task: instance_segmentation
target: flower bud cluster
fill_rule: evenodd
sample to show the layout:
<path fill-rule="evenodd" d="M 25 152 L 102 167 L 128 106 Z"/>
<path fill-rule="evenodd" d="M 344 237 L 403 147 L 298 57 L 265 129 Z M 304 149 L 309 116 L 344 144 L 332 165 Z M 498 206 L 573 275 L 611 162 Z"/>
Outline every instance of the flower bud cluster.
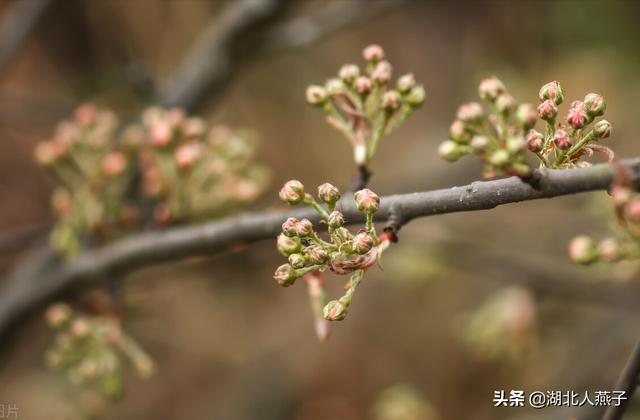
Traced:
<path fill-rule="evenodd" d="M 354 159 L 357 165 L 362 166 L 366 165 L 374 155 L 381 140 L 424 103 L 426 94 L 423 86 L 417 83 L 413 74 L 409 73 L 400 76 L 394 84 L 392 77 L 392 65 L 386 59 L 384 50 L 379 45 L 370 45 L 363 50 L 363 57 L 366 63 L 363 69 L 354 64 L 347 64 L 341 67 L 336 77 L 327 80 L 323 86 L 313 84 L 307 88 L 306 95 L 307 102 L 322 109 L 327 116 L 327 121 L 344 135 L 354 148 Z"/>
<path fill-rule="evenodd" d="M 255 163 L 256 144 L 250 135 L 220 126 L 209 128 L 203 120 L 187 116 L 179 109 L 152 108 L 145 112 L 142 123 L 120 128 L 114 114 L 90 104 L 79 106 L 71 119 L 60 123 L 51 139 L 38 144 L 35 150 L 35 159 L 52 172 L 58 184 L 52 195 L 52 206 L 58 221 L 50 235 L 53 247 L 71 258 L 78 253 L 84 240 L 89 237 L 105 242 L 139 225 L 150 217 L 143 209 L 154 208 L 153 217 L 158 224 L 191 221 L 206 217 L 218 216 L 241 205 L 254 201 L 265 189 L 270 174 L 264 166 Z M 143 197 L 136 197 L 137 192 L 142 192 Z"/>
<path fill-rule="evenodd" d="M 48 169 L 55 178 L 58 185 L 52 194 L 52 207 L 58 221 L 51 233 L 51 242 L 53 247 L 70 257 L 76 254 L 80 249 L 81 237 L 88 234 L 102 236 L 112 234 L 128 227 L 136 216 L 126 201 L 127 188 L 132 180 L 136 159 L 134 153 L 116 141 L 117 119 L 113 113 L 90 104 L 86 104 L 77 108 L 72 118 L 61 122 L 57 127 L 51 139 L 38 144 L 35 149 L 35 157 L 38 163 Z"/>
<path fill-rule="evenodd" d="M 462 325 L 461 337 L 479 356 L 487 359 L 500 361 L 521 362 L 534 348 L 537 342 L 538 330 L 536 316 L 537 309 L 534 297 L 527 289 L 517 286 L 512 286 L 498 291 L 478 309 L 466 317 Z"/>
<path fill-rule="evenodd" d="M 250 133 L 231 130 L 224 126 L 209 127 L 202 119 L 185 115 L 181 109 L 150 108 L 143 114 L 142 127 L 135 128 L 141 146 L 140 161 L 144 194 L 155 203 L 154 217 L 156 222 L 162 225 L 174 222 L 193 221 L 220 215 L 240 205 L 254 201 L 266 189 L 269 173 L 265 167 L 255 163 L 256 145 Z"/>
<path fill-rule="evenodd" d="M 525 159 L 525 153 L 527 149 L 536 155 L 542 167 L 563 168 L 589 165 L 580 158 L 591 156 L 594 152 L 603 153 L 611 160 L 613 153 L 607 148 L 595 142 L 610 136 L 611 125 L 607 120 L 594 120 L 603 115 L 606 107 L 602 96 L 594 93 L 587 94 L 583 101 L 573 101 L 566 116 L 566 126 L 558 122 L 558 106 L 564 101 L 564 93 L 559 82 L 555 81 L 545 84 L 539 91 L 540 103 L 537 108 L 530 104 L 518 104 L 506 89 L 502 81 L 494 76 L 481 81 L 478 90 L 480 98 L 486 102 L 489 112 L 478 101 L 465 104 L 458 109 L 457 118 L 450 127 L 450 139 L 442 143 L 439 148 L 439 153 L 444 160 L 455 161 L 465 155 L 474 154 L 485 163 L 484 177 L 488 178 L 505 175 L 529 176 L 532 169 Z M 538 119 L 545 121 L 547 126 L 546 134 L 538 132 L 535 128 Z M 587 130 L 590 123 L 594 123 L 591 130 Z"/>
<path fill-rule="evenodd" d="M 456 120 L 451 124 L 449 132 L 450 139 L 443 142 L 439 148 L 439 154 L 443 159 L 453 162 L 466 155 L 475 155 L 485 163 L 483 175 L 486 179 L 506 175 L 514 175 L 527 178 L 531 173 L 531 169 L 524 159 L 524 153 L 527 147 L 526 138 L 526 133 L 535 125 L 538 118 L 534 107 L 529 104 L 518 104 L 514 98 L 507 90 L 503 82 L 496 77 L 490 77 L 481 81 L 478 90 L 479 97 L 484 101 L 484 105 L 479 102 L 470 102 L 462 105 L 458 108 Z"/>
<path fill-rule="evenodd" d="M 75 312 L 70 306 L 62 303 L 50 305 L 45 315 L 46 322 L 57 332 L 54 342 L 44 355 L 49 368 L 64 373 L 73 384 L 99 388 L 106 398 L 117 399 L 123 394 L 125 359 L 129 361 L 140 378 L 145 379 L 153 374 L 154 364 L 150 357 L 141 349 L 133 339 L 123 332 L 120 325 L 114 318 L 103 316 L 91 316 Z"/>
<path fill-rule="evenodd" d="M 288 218 L 282 225 L 282 233 L 277 237 L 276 245 L 279 252 L 289 261 L 277 268 L 273 278 L 282 286 L 291 286 L 298 279 L 311 273 L 319 273 L 328 270 L 340 275 L 352 275 L 345 287 L 346 293 L 338 299 L 327 302 L 322 302 L 324 319 L 332 321 L 344 319 L 355 291 L 365 271 L 379 260 L 381 253 L 389 246 L 391 238 L 387 233 L 378 236 L 373 221 L 373 216 L 380 206 L 380 198 L 370 189 L 362 189 L 354 194 L 355 207 L 365 215 L 366 227 L 355 234 L 344 227 L 345 221 L 344 215 L 336 208 L 341 192 L 334 186 L 328 183 L 318 186 L 318 200 L 305 191 L 304 185 L 300 181 L 292 180 L 285 183 L 279 194 L 282 201 L 291 205 L 303 203 L 315 209 L 321 220 L 328 228 L 327 236 L 321 235 L 316 231 L 313 223 L 307 219 Z M 313 296 L 325 296 L 323 288 L 321 293 L 317 292 Z M 314 288 L 324 287 L 315 281 Z"/>
<path fill-rule="evenodd" d="M 640 257 L 640 196 L 633 191 L 627 183 L 618 180 L 611 191 L 611 198 L 618 224 L 623 232 L 616 237 L 608 237 L 597 242 L 589 236 L 581 235 L 573 238 L 568 247 L 569 256 L 577 264 L 587 265 L 599 262 L 611 263 Z"/>

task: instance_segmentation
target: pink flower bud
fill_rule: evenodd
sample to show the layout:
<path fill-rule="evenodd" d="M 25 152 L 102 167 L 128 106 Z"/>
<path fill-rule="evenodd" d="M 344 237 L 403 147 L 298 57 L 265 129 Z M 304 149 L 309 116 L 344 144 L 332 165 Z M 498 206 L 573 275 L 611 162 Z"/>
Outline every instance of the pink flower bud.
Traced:
<path fill-rule="evenodd" d="M 608 238 L 601 240 L 598 244 L 597 249 L 601 260 L 608 263 L 619 261 L 622 257 L 620 245 L 618 241 L 614 238 Z"/>
<path fill-rule="evenodd" d="M 572 139 L 571 138 L 566 131 L 562 129 L 558 129 L 554 135 L 553 140 L 557 147 L 561 150 L 567 150 L 571 147 L 572 143 Z"/>
<path fill-rule="evenodd" d="M 525 130 L 527 130 L 535 126 L 538 116 L 537 112 L 533 105 L 526 103 L 524 104 L 520 104 L 517 108 L 515 117 L 517 124 Z"/>
<path fill-rule="evenodd" d="M 293 268 L 297 269 L 304 268 L 306 264 L 306 259 L 302 254 L 298 253 L 294 253 L 294 254 L 289 255 L 288 259 L 289 263 Z"/>
<path fill-rule="evenodd" d="M 634 224 L 640 224 L 640 198 L 636 198 L 631 201 L 625 206 L 625 214 L 628 221 Z"/>
<path fill-rule="evenodd" d="M 602 96 L 598 94 L 594 93 L 589 93 L 584 97 L 584 102 L 588 115 L 593 118 L 594 117 L 602 116 L 606 109 L 606 104 Z"/>
<path fill-rule="evenodd" d="M 328 259 L 328 254 L 326 250 L 318 246 L 310 246 L 305 249 L 305 253 L 309 256 L 313 264 L 325 264 Z"/>
<path fill-rule="evenodd" d="M 612 188 L 611 193 L 612 201 L 616 207 L 620 207 L 626 205 L 630 200 L 632 196 L 632 192 L 629 188 L 617 185 Z"/>
<path fill-rule="evenodd" d="M 76 318 L 71 324 L 70 328 L 70 332 L 74 337 L 79 338 L 85 337 L 89 333 L 90 327 L 89 323 L 86 319 L 82 318 Z"/>
<path fill-rule="evenodd" d="M 350 85 L 352 83 L 358 78 L 360 74 L 360 70 L 357 65 L 352 64 L 348 64 L 341 67 L 338 74 L 340 78 L 346 83 Z"/>
<path fill-rule="evenodd" d="M 58 328 L 62 326 L 68 322 L 71 318 L 73 312 L 70 306 L 63 303 L 59 303 L 49 306 L 45 314 L 45 318 L 47 322 L 50 326 L 54 328 Z"/>
<path fill-rule="evenodd" d="M 168 121 L 164 120 L 159 120 L 152 125 L 150 129 L 150 139 L 151 143 L 155 146 L 160 147 L 168 145 L 172 138 L 173 134 L 173 127 Z"/>
<path fill-rule="evenodd" d="M 597 122 L 596 122 L 593 127 L 593 133 L 595 137 L 595 138 L 600 139 L 606 138 L 610 136 L 611 130 L 611 124 L 606 120 L 601 120 Z"/>
<path fill-rule="evenodd" d="M 443 159 L 448 161 L 453 162 L 459 159 L 464 153 L 461 147 L 455 142 L 451 140 L 447 140 L 442 142 L 438 148 L 438 153 Z"/>
<path fill-rule="evenodd" d="M 318 196 L 321 201 L 330 205 L 334 205 L 340 198 L 340 193 L 337 187 L 329 183 L 324 183 L 318 187 Z"/>
<path fill-rule="evenodd" d="M 386 92 L 383 96 L 381 104 L 383 109 L 389 112 L 396 111 L 400 106 L 400 95 L 394 90 Z"/>
<path fill-rule="evenodd" d="M 333 229 L 339 228 L 339 227 L 343 226 L 345 221 L 342 213 L 338 211 L 334 211 L 329 215 L 328 222 L 328 226 Z"/>
<path fill-rule="evenodd" d="M 528 133 L 525 140 L 528 148 L 532 153 L 537 153 L 543 150 L 544 144 L 544 138 L 543 134 L 537 131 L 532 129 Z"/>
<path fill-rule="evenodd" d="M 296 225 L 296 232 L 297 236 L 301 237 L 305 237 L 310 236 L 313 232 L 313 226 L 311 222 L 307 219 L 301 219 Z"/>
<path fill-rule="evenodd" d="M 598 260 L 598 256 L 596 246 L 593 240 L 589 236 L 576 236 L 569 244 L 569 256 L 575 263 L 582 264 L 590 264 Z"/>
<path fill-rule="evenodd" d="M 506 166 L 510 160 L 510 156 L 508 151 L 504 149 L 499 149 L 492 153 L 489 157 L 489 163 L 493 166 L 500 168 Z"/>
<path fill-rule="evenodd" d="M 373 87 L 373 85 L 371 79 L 365 76 L 360 76 L 356 81 L 355 86 L 355 90 L 361 95 L 367 95 L 372 91 Z"/>
<path fill-rule="evenodd" d="M 455 120 L 451 125 L 449 129 L 449 133 L 452 140 L 461 143 L 466 143 L 471 139 L 471 134 L 469 130 L 467 130 L 465 123 L 459 120 Z"/>
<path fill-rule="evenodd" d="M 352 244 L 353 244 L 353 249 L 359 254 L 364 254 L 368 252 L 373 247 L 374 243 L 374 239 L 369 233 L 365 232 L 361 232 L 354 236 Z"/>
<path fill-rule="evenodd" d="M 74 118 L 75 122 L 82 126 L 86 126 L 95 123 L 98 114 L 98 110 L 96 106 L 92 104 L 87 103 L 80 106 L 75 110 L 74 114 Z"/>
<path fill-rule="evenodd" d="M 296 231 L 296 225 L 297 225 L 299 221 L 297 218 L 289 217 L 282 225 L 282 230 L 283 234 L 289 237 L 291 237 L 296 236 L 297 232 Z"/>
<path fill-rule="evenodd" d="M 354 195 L 354 199 L 358 210 L 362 211 L 368 214 L 374 213 L 379 209 L 380 201 L 379 196 L 369 189 L 365 188 L 356 192 Z"/>
<path fill-rule="evenodd" d="M 587 123 L 588 118 L 587 111 L 586 107 L 584 103 L 579 101 L 574 101 L 571 106 L 568 112 L 567 119 L 567 123 L 574 129 L 580 129 L 584 127 Z"/>
<path fill-rule="evenodd" d="M 512 95 L 508 93 L 502 93 L 496 98 L 495 103 L 496 110 L 500 113 L 506 115 L 510 114 L 514 109 L 516 105 L 516 102 Z"/>
<path fill-rule="evenodd" d="M 347 313 L 347 306 L 338 300 L 334 300 L 327 303 L 323 309 L 324 318 L 330 321 L 341 321 L 346 317 Z"/>
<path fill-rule="evenodd" d="M 502 81 L 500 81 L 497 77 L 494 76 L 481 80 L 478 88 L 478 92 L 481 99 L 491 102 L 495 101 L 499 94 L 504 93 L 506 89 Z"/>
<path fill-rule="evenodd" d="M 552 100 L 548 99 L 541 103 L 537 108 L 538 116 L 541 119 L 549 122 L 554 121 L 558 111 L 556 104 Z"/>
<path fill-rule="evenodd" d="M 457 114 L 457 119 L 465 123 L 471 124 L 480 123 L 484 115 L 482 107 L 479 103 L 475 102 L 472 102 L 461 105 L 458 109 Z"/>
<path fill-rule="evenodd" d="M 55 147 L 51 142 L 41 142 L 37 144 L 34 152 L 36 161 L 40 164 L 45 166 L 50 165 L 54 163 L 58 157 L 56 152 Z"/>
<path fill-rule="evenodd" d="M 109 152 L 104 158 L 102 162 L 102 170 L 105 175 L 112 177 L 119 175 L 123 172 L 126 167 L 127 163 L 126 157 L 123 153 L 119 152 Z"/>
<path fill-rule="evenodd" d="M 306 100 L 309 104 L 314 105 L 320 105 L 326 102 L 327 98 L 327 93 L 325 89 L 321 86 L 316 85 L 312 85 L 307 88 L 306 93 Z"/>
<path fill-rule="evenodd" d="M 564 98 L 563 91 L 559 82 L 557 81 L 552 81 L 542 86 L 539 92 L 539 97 L 541 101 L 549 100 L 554 101 L 555 105 L 559 105 L 563 102 Z"/>
<path fill-rule="evenodd" d="M 301 248 L 301 242 L 299 238 L 286 236 L 285 234 L 280 234 L 277 239 L 276 244 L 277 250 L 284 256 L 288 256 L 294 253 L 300 252 Z"/>
<path fill-rule="evenodd" d="M 297 180 L 291 180 L 284 184 L 283 188 L 279 191 L 279 196 L 282 201 L 291 205 L 299 204 L 303 201 L 305 196 L 303 184 Z"/>
<path fill-rule="evenodd" d="M 291 286 L 295 281 L 298 277 L 297 276 L 294 268 L 289 264 L 284 264 L 279 266 L 274 274 L 273 278 L 275 279 L 280 286 L 287 287 Z"/>
<path fill-rule="evenodd" d="M 363 49 L 363 57 L 365 61 L 370 62 L 377 62 L 384 59 L 385 55 L 384 51 L 381 46 L 376 44 L 372 44 Z"/>
<path fill-rule="evenodd" d="M 412 88 L 416 86 L 416 82 L 415 77 L 412 73 L 408 73 L 401 76 L 398 80 L 396 86 L 398 91 L 404 94 L 409 92 Z"/>
<path fill-rule="evenodd" d="M 202 152 L 200 144 L 195 142 L 188 142 L 180 146 L 175 150 L 174 155 L 177 167 L 182 170 L 189 169 L 201 158 Z"/>
<path fill-rule="evenodd" d="M 373 70 L 371 74 L 371 78 L 376 82 L 382 84 L 388 83 L 391 79 L 392 75 L 392 68 L 391 64 L 387 61 L 380 61 Z"/>

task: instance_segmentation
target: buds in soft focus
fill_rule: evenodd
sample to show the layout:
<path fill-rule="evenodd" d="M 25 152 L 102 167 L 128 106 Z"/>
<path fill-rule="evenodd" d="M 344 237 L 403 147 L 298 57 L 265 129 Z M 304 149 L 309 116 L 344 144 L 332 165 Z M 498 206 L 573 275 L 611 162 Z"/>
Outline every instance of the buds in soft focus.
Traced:
<path fill-rule="evenodd" d="M 307 88 L 306 93 L 306 99 L 309 104 L 314 105 L 320 105 L 324 103 L 327 99 L 327 93 L 322 86 L 312 85 Z"/>
<path fill-rule="evenodd" d="M 622 254 L 619 242 L 614 238 L 607 238 L 602 240 L 598 243 L 597 248 L 598 253 L 601 260 L 609 263 L 618 261 L 622 258 Z"/>
<path fill-rule="evenodd" d="M 286 183 L 280 191 L 279 196 L 282 201 L 291 205 L 299 204 L 303 201 L 305 196 L 304 189 L 304 185 L 300 181 L 296 180 L 291 180 Z"/>
<path fill-rule="evenodd" d="M 325 305 L 323 312 L 325 319 L 332 321 L 339 321 L 344 320 L 347 314 L 347 306 L 339 300 L 332 300 Z"/>
<path fill-rule="evenodd" d="M 505 167 L 509 163 L 510 159 L 509 152 L 504 149 L 499 149 L 492 153 L 489 157 L 489 162 L 494 166 L 500 168 Z"/>
<path fill-rule="evenodd" d="M 440 144 L 438 150 L 438 154 L 444 159 L 448 161 L 453 162 L 457 160 L 464 155 L 464 152 L 460 146 L 454 141 L 450 140 L 446 140 Z"/>
<path fill-rule="evenodd" d="M 338 74 L 339 76 L 345 83 L 350 84 L 354 82 L 360 75 L 360 70 L 357 65 L 352 64 L 348 64 L 341 67 Z"/>
<path fill-rule="evenodd" d="M 466 143 L 470 140 L 471 136 L 470 132 L 466 129 L 465 123 L 459 120 L 455 120 L 451 125 L 449 130 L 449 134 L 452 140 L 459 143 Z"/>
<path fill-rule="evenodd" d="M 391 64 L 387 61 L 380 61 L 376 66 L 371 74 L 371 79 L 381 84 L 386 84 L 391 80 L 392 74 L 392 68 Z"/>
<path fill-rule="evenodd" d="M 632 196 L 632 190 L 624 186 L 616 185 L 611 189 L 611 193 L 610 193 L 614 206 L 621 207 L 627 204 L 631 200 Z"/>
<path fill-rule="evenodd" d="M 537 110 L 539 118 L 548 122 L 554 121 L 557 115 L 558 109 L 556 103 L 549 99 L 543 102 L 538 106 Z"/>
<path fill-rule="evenodd" d="M 343 81 L 341 79 L 337 78 L 330 78 L 325 84 L 325 88 L 328 95 L 333 96 L 338 95 L 344 92 L 346 88 Z"/>
<path fill-rule="evenodd" d="M 486 136 L 482 135 L 474 135 L 469 144 L 474 153 L 479 154 L 483 154 L 486 150 L 490 143 L 490 139 Z M 460 147 L 456 145 L 457 149 Z M 456 156 L 454 160 L 458 158 Z M 443 147 L 441 144 L 441 148 Z"/>
<path fill-rule="evenodd" d="M 365 76 L 361 76 L 356 80 L 355 87 L 355 91 L 361 95 L 367 95 L 371 92 L 373 88 L 373 84 L 370 78 Z"/>
<path fill-rule="evenodd" d="M 342 213 L 338 211 L 333 211 L 332 214 L 331 212 L 327 221 L 329 227 L 333 229 L 339 228 L 339 227 L 343 226 L 345 221 Z"/>
<path fill-rule="evenodd" d="M 572 140 L 571 138 L 565 130 L 559 129 L 558 129 L 555 134 L 553 138 L 553 140 L 557 147 L 561 150 L 566 150 L 570 148 L 572 144 Z"/>
<path fill-rule="evenodd" d="M 274 274 L 273 278 L 275 279 L 280 286 L 287 287 L 292 285 L 298 277 L 297 276 L 294 268 L 289 264 L 284 264 L 279 266 Z"/>
<path fill-rule="evenodd" d="M 376 212 L 379 208 L 380 202 L 379 196 L 369 189 L 366 188 L 358 191 L 354 194 L 354 200 L 358 209 L 359 210 L 369 214 Z"/>
<path fill-rule="evenodd" d="M 381 46 L 376 44 L 372 44 L 363 49 L 363 57 L 365 61 L 372 62 L 377 62 L 384 59 L 385 55 L 384 51 Z"/>
<path fill-rule="evenodd" d="M 330 205 L 334 205 L 340 198 L 340 193 L 337 187 L 329 183 L 324 183 L 318 187 L 318 198 L 323 202 Z"/>
<path fill-rule="evenodd" d="M 399 94 L 395 91 L 392 90 L 385 93 L 382 99 L 381 105 L 383 109 L 389 112 L 396 111 L 400 106 L 400 98 Z"/>
<path fill-rule="evenodd" d="M 574 129 L 580 129 L 584 127 L 588 120 L 587 109 L 584 103 L 580 101 L 574 101 L 572 104 L 567 116 L 567 121 L 570 126 Z"/>
<path fill-rule="evenodd" d="M 552 81 L 542 86 L 539 92 L 539 97 L 541 101 L 549 100 L 554 101 L 555 105 L 559 105 L 563 102 L 564 98 L 563 91 L 559 82 L 557 81 Z"/>
<path fill-rule="evenodd" d="M 495 103 L 495 107 L 497 111 L 501 114 L 506 115 L 510 114 L 514 109 L 516 105 L 515 99 L 510 94 L 505 92 L 501 94 L 496 98 Z"/>
<path fill-rule="evenodd" d="M 72 321 L 70 328 L 70 333 L 76 338 L 80 338 L 84 337 L 89 334 L 90 330 L 90 324 L 86 319 L 82 318 L 77 318 Z"/>
<path fill-rule="evenodd" d="M 598 260 L 598 254 L 595 242 L 589 236 L 576 236 L 569 244 L 569 257 L 575 262 L 579 264 L 590 264 Z"/>
<path fill-rule="evenodd" d="M 535 126 L 538 116 L 537 112 L 534 106 L 527 103 L 518 105 L 515 116 L 517 124 L 522 128 L 526 130 L 530 129 Z"/>
<path fill-rule="evenodd" d="M 625 207 L 625 215 L 628 221 L 634 224 L 640 224 L 640 198 L 635 198 L 628 203 Z"/>
<path fill-rule="evenodd" d="M 397 82 L 396 86 L 398 91 L 402 93 L 407 93 L 416 86 L 416 82 L 415 77 L 411 72 L 400 77 Z"/>
<path fill-rule="evenodd" d="M 471 124 L 475 124 L 479 123 L 482 119 L 484 114 L 482 107 L 479 103 L 475 102 L 471 102 L 462 105 L 458 108 L 457 115 L 457 119 L 465 123 Z"/>
<path fill-rule="evenodd" d="M 478 93 L 481 99 L 485 100 L 489 102 L 494 102 L 498 96 L 502 93 L 506 91 L 505 86 L 501 80 L 494 76 L 481 80 L 478 89 Z"/>
<path fill-rule="evenodd" d="M 47 310 L 45 316 L 47 322 L 51 327 L 58 328 L 64 325 L 71 319 L 72 311 L 71 307 L 68 304 L 59 303 L 50 306 Z"/>
<path fill-rule="evenodd" d="M 602 96 L 598 94 L 594 93 L 590 93 L 585 96 L 584 101 L 585 106 L 586 110 L 590 117 L 595 117 L 602 116 L 606 109 L 606 104 Z"/>
<path fill-rule="evenodd" d="M 426 93 L 424 88 L 421 84 L 413 87 L 405 97 L 406 103 L 414 107 L 418 107 L 422 105 L 425 101 L 426 97 Z"/>
<path fill-rule="evenodd" d="M 300 252 L 301 248 L 301 243 L 299 238 L 294 236 L 287 236 L 283 233 L 278 236 L 277 241 L 277 250 L 284 256 L 288 256 L 294 253 Z"/>
<path fill-rule="evenodd" d="M 531 129 L 528 133 L 526 139 L 526 143 L 529 150 L 534 153 L 537 153 L 543 150 L 544 144 L 544 138 L 543 134 L 535 130 Z"/>
<path fill-rule="evenodd" d="M 195 142 L 189 142 L 176 148 L 174 155 L 175 155 L 176 164 L 179 169 L 190 169 L 200 158 L 202 153 L 200 144 Z"/>
<path fill-rule="evenodd" d="M 600 139 L 606 138 L 610 136 L 611 130 L 611 124 L 606 120 L 601 120 L 597 122 L 596 122 L 593 127 L 593 134 L 595 138 Z"/>

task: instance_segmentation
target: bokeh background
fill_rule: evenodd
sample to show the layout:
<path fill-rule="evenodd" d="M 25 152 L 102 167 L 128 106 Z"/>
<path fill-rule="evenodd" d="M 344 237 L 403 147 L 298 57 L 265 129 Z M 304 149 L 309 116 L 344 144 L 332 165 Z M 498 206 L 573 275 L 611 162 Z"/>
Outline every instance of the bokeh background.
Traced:
<path fill-rule="evenodd" d="M 635 265 L 588 269 L 575 268 L 566 256 L 566 243 L 577 234 L 607 235 L 608 209 L 605 192 L 504 206 L 491 211 L 457 214 L 415 220 L 402 230 L 400 243 L 385 254 L 384 271 L 372 270 L 359 290 L 347 320 L 334 328 L 330 341 L 321 344 L 315 339 L 306 293 L 301 284 L 283 291 L 270 277 L 281 259 L 271 242 L 254 244 L 247 250 L 143 269 L 123 278 L 127 329 L 155 359 L 159 371 L 147 382 L 128 376 L 126 398 L 106 409 L 102 419 L 130 419 L 391 420 L 569 418 L 558 409 L 493 408 L 494 390 L 611 390 L 638 333 L 638 314 L 631 305 L 569 291 L 565 286 L 606 281 L 637 293 Z M 448 165 L 436 153 L 460 102 L 475 100 L 478 80 L 496 74 L 519 100 L 536 102 L 538 87 L 551 80 L 561 80 L 569 102 L 591 91 L 603 94 L 614 133 L 606 142 L 621 156 L 637 156 L 640 94 L 640 3 L 631 1 L 405 1 L 308 0 L 292 2 L 269 26 L 344 8 L 347 22 L 307 43 L 314 34 L 301 23 L 286 48 L 263 47 L 274 41 L 256 28 L 223 86 L 198 102 L 193 111 L 212 122 L 253 129 L 261 139 L 260 159 L 273 168 L 273 187 L 254 208 L 277 208 L 276 192 L 282 182 L 294 177 L 312 186 L 328 181 L 347 189 L 354 170 L 349 145 L 325 123 L 320 112 L 304 103 L 305 87 L 334 75 L 342 64 L 360 61 L 361 48 L 373 42 L 382 44 L 398 75 L 411 70 L 427 90 L 427 104 L 387 139 L 374 160 L 371 188 L 382 195 L 448 187 L 476 180 L 481 168 L 470 158 Z M 33 145 L 50 136 L 55 125 L 83 101 L 95 101 L 130 119 L 157 97 L 157 87 L 173 76 L 198 35 L 230 5 L 221 0 L 52 0 L 18 51 L 0 62 L 0 233 L 41 232 L 52 220 L 48 203 L 53 181 L 33 162 Z M 53 336 L 37 311 L 0 344 L 0 404 L 18 404 L 20 419 L 77 419 L 81 391 L 44 367 L 43 354 Z M 536 301 L 537 339 L 534 348 L 518 361 L 485 358 L 460 338 L 460 324 L 499 289 L 515 284 L 529 288 Z M 0 268 L 4 274 L 38 236 L 24 233 L 20 244 L 3 248 Z M 22 0 L 0 1 L 0 18 Z M 583 409 L 578 418 L 598 418 L 598 413 Z M 633 406 L 628 418 L 640 418 L 640 410 Z M 262 48 L 250 48 L 257 38 Z"/>

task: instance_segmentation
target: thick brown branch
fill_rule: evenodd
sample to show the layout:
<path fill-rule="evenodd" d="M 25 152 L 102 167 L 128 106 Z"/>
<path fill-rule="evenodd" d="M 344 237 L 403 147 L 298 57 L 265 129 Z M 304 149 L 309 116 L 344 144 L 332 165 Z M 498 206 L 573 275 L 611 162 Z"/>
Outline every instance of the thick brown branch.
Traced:
<path fill-rule="evenodd" d="M 5 288 L 0 294 L 0 335 L 23 313 L 37 304 L 50 299 L 64 290 L 80 282 L 93 282 L 111 274 L 123 274 L 140 267 L 199 254 L 208 254 L 237 244 L 275 238 L 280 231 L 282 221 L 289 217 L 306 217 L 314 221 L 319 220 L 313 211 L 305 208 L 286 212 L 269 212 L 240 215 L 198 226 L 182 227 L 144 233 L 121 240 L 103 248 L 84 253 L 71 263 L 54 266 L 45 274 L 17 274 L 5 284 Z M 414 218 L 448 213 L 490 209 L 503 204 L 553 197 L 589 191 L 608 189 L 613 181 L 614 168 L 607 164 L 601 164 L 588 168 L 565 170 L 545 170 L 541 172 L 539 186 L 535 189 L 515 177 L 491 181 L 477 182 L 464 186 L 418 193 L 395 195 L 382 198 L 380 209 L 376 214 L 376 221 L 396 220 L 397 228 Z M 349 223 L 361 223 L 363 219 L 350 198 L 346 196 L 340 207 Z M 636 186 L 640 177 L 640 158 L 621 162 L 630 170 Z"/>

